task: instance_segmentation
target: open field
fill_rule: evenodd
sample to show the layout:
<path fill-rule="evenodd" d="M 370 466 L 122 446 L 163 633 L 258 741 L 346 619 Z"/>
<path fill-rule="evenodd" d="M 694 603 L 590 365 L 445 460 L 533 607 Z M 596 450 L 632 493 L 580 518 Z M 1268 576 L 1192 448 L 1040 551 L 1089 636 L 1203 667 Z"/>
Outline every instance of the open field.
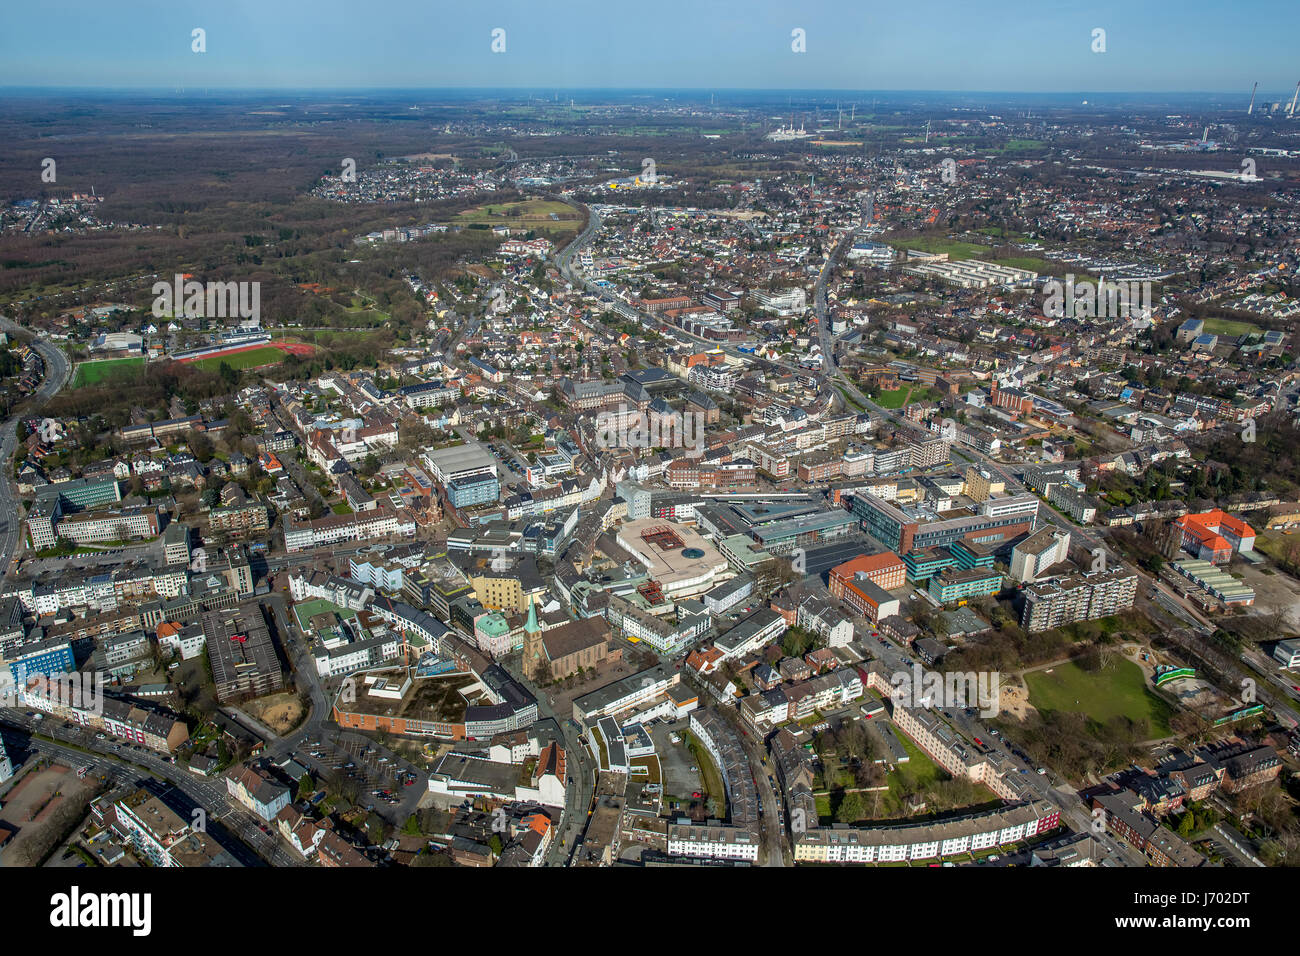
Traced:
<path fill-rule="evenodd" d="M 1038 149 L 1045 145 L 1043 141 L 1031 139 L 1010 139 L 1006 145 L 1000 148 L 999 152 L 1013 152 Z"/>
<path fill-rule="evenodd" d="M 217 371 L 224 362 L 237 370 L 253 368 L 276 364 L 284 358 L 285 350 L 273 346 L 258 346 L 246 350 L 212 357 L 195 360 L 191 364 L 198 368 L 210 371 Z"/>
<path fill-rule="evenodd" d="M 82 816 L 87 802 L 94 792 L 93 782 L 77 778 L 72 768 L 59 764 L 33 767 L 7 792 L 0 822 L 17 833 L 5 851 L 5 866 L 36 866 L 56 846 L 59 839 Z"/>
<path fill-rule="evenodd" d="M 85 362 L 78 365 L 70 387 L 77 388 L 96 384 L 109 378 L 131 373 L 137 370 L 145 364 L 145 357 L 135 357 Z"/>
<path fill-rule="evenodd" d="M 1204 322 L 1204 332 L 1217 335 L 1224 335 L 1235 336 L 1245 334 L 1259 334 L 1261 331 L 1260 327 L 1249 322 L 1219 318 L 1206 318 Z"/>
<path fill-rule="evenodd" d="M 483 224 L 493 226 L 505 226 L 521 230 L 532 230 L 555 234 L 575 233 L 580 226 L 581 218 L 575 210 L 563 203 L 544 200 L 527 200 L 520 202 L 485 204 L 458 214 L 451 222 L 460 225 Z"/>
<path fill-rule="evenodd" d="M 933 390 L 924 386 L 903 386 L 898 389 L 883 391 L 872 400 L 886 409 L 898 409 L 912 401 L 920 401 L 937 397 Z"/>
<path fill-rule="evenodd" d="M 1168 720 L 1172 712 L 1171 706 L 1148 690 L 1142 671 L 1136 664 L 1121 658 L 1117 658 L 1097 673 L 1089 673 L 1073 663 L 1066 663 L 1047 670 L 1027 673 L 1025 678 L 1030 694 L 1030 703 L 1041 711 L 1082 712 L 1094 720 L 1103 723 L 1116 716 L 1148 720 L 1152 737 L 1170 735 Z"/>
<path fill-rule="evenodd" d="M 951 259 L 979 258 L 987 255 L 992 251 L 991 247 L 970 242 L 936 237 L 916 237 L 912 239 L 895 241 L 888 244 L 904 253 L 910 249 L 935 254 L 948 254 Z"/>
<path fill-rule="evenodd" d="M 1047 260 L 1040 258 L 1027 256 L 1023 257 L 998 258 L 987 260 L 994 264 L 1010 267 L 1035 271 L 1041 274 L 1050 272 L 1053 264 Z"/>

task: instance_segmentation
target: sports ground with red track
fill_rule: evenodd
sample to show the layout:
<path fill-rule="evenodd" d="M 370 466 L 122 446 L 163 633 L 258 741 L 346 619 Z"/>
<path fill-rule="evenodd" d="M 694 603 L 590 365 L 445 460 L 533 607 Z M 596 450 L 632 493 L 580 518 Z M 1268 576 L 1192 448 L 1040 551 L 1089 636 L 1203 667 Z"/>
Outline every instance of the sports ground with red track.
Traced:
<path fill-rule="evenodd" d="M 188 363 L 224 357 L 257 349 L 274 348 L 283 352 L 300 356 L 310 356 L 314 351 L 314 346 L 304 343 L 271 342 L 244 346 L 228 349 L 180 360 L 184 363 Z"/>

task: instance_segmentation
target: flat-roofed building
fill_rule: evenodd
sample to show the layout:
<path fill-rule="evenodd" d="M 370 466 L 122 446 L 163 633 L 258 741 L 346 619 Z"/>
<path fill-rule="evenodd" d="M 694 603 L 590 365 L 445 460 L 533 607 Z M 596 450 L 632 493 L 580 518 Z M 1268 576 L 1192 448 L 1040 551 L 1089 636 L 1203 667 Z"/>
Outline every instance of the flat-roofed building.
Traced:
<path fill-rule="evenodd" d="M 260 608 L 254 604 L 214 610 L 203 615 L 202 623 L 218 700 L 224 702 L 246 695 L 259 696 L 279 690 L 283 685 L 283 673 L 279 658 Z"/>
<path fill-rule="evenodd" d="M 1047 526 L 1034 533 L 1013 548 L 1009 575 L 1014 582 L 1032 583 L 1052 566 L 1067 559 L 1070 540 L 1070 533 L 1054 526 Z"/>

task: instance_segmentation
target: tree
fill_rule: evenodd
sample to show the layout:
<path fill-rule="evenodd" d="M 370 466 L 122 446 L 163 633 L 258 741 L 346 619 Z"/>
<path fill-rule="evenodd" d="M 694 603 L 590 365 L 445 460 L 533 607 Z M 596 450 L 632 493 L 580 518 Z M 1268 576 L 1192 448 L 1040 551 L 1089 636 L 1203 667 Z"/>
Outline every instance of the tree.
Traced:
<path fill-rule="evenodd" d="M 864 802 L 860 794 L 856 790 L 845 793 L 836 811 L 836 820 L 841 823 L 852 824 L 864 818 L 866 811 Z"/>
<path fill-rule="evenodd" d="M 187 439 L 187 443 L 191 452 L 198 461 L 206 463 L 212 459 L 214 448 L 213 442 L 209 436 L 201 432 L 189 432 Z"/>
<path fill-rule="evenodd" d="M 311 777 L 309 773 L 304 773 L 299 781 L 297 795 L 298 801 L 305 801 L 309 799 L 314 791 L 314 785 Z"/>

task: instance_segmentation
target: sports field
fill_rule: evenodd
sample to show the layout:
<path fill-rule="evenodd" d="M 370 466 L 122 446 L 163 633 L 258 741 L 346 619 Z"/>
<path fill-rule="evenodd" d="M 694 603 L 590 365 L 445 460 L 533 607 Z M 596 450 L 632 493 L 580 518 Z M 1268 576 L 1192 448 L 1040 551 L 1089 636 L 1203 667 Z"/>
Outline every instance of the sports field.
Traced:
<path fill-rule="evenodd" d="M 1220 318 L 1210 318 L 1204 320 L 1204 332 L 1209 334 L 1233 336 L 1247 334 L 1260 334 L 1260 327 L 1249 322 Z"/>
<path fill-rule="evenodd" d="M 73 388 L 96 384 L 109 378 L 134 372 L 145 363 L 145 357 L 136 357 L 85 362 L 78 365 L 72 383 Z"/>
<path fill-rule="evenodd" d="M 241 351 L 199 359 L 188 364 L 207 371 L 218 371 L 224 362 L 237 370 L 273 365 L 283 360 L 285 352 L 281 349 L 273 346 L 260 346 Z"/>
<path fill-rule="evenodd" d="M 1030 694 L 1030 703 L 1041 711 L 1081 712 L 1102 724 L 1118 714 L 1133 719 L 1147 718 L 1153 738 L 1171 734 L 1168 724 L 1171 709 L 1168 704 L 1148 691 L 1142 669 L 1130 661 L 1116 656 L 1109 665 L 1094 673 L 1090 673 L 1072 663 L 1058 665 L 1047 671 L 1034 671 L 1025 675 Z"/>

